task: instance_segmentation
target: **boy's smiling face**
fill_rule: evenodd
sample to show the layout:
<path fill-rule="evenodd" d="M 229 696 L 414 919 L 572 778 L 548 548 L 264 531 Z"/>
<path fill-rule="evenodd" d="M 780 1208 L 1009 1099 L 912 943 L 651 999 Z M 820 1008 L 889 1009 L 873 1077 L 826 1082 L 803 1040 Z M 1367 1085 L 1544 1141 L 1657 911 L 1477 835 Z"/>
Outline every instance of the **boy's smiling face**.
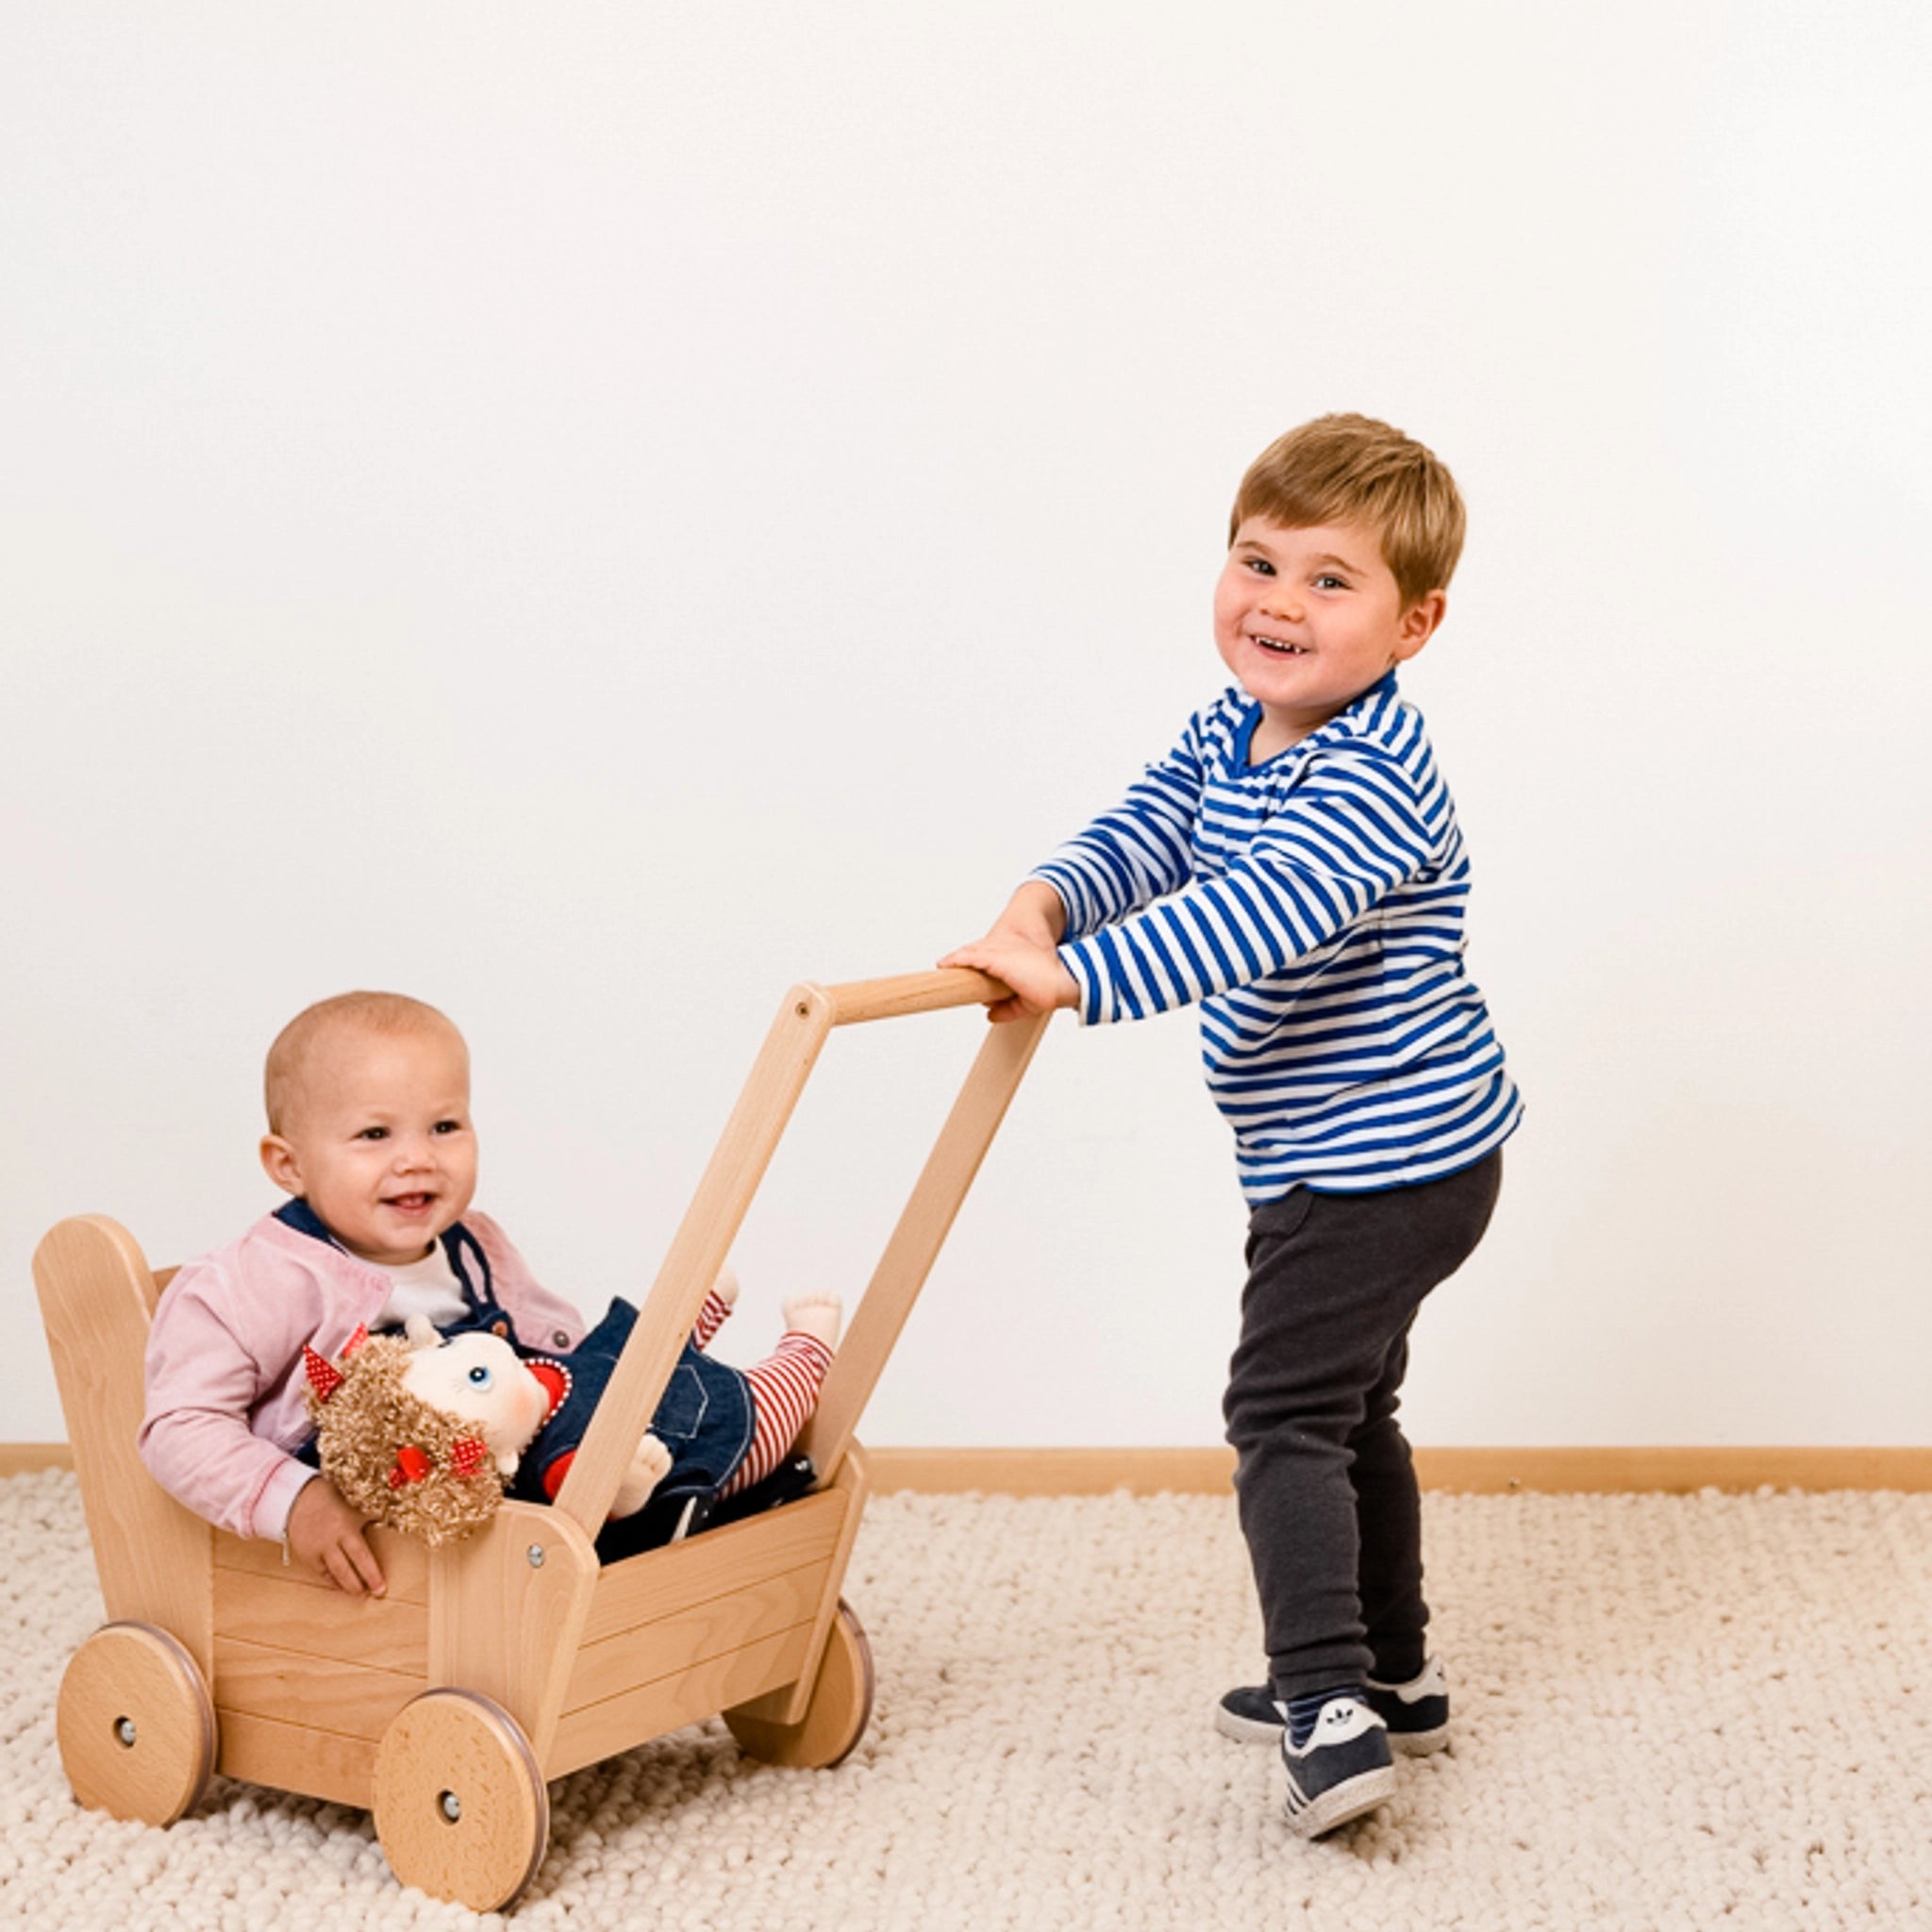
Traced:
<path fill-rule="evenodd" d="M 312 1043 L 305 1059 L 282 1130 L 263 1139 L 260 1157 L 271 1178 L 289 1193 L 303 1197 L 348 1251 L 373 1262 L 397 1266 L 420 1259 L 468 1208 L 475 1187 L 477 1149 L 469 1111 L 469 1058 L 460 1035 L 445 1024 L 391 1033 L 342 1022 Z"/>
<path fill-rule="evenodd" d="M 1378 681 L 1391 668 L 1419 653 L 1441 621 L 1447 599 L 1438 589 L 1406 606 L 1374 528 L 1351 523 L 1293 528 L 1251 516 L 1237 530 L 1213 598 L 1215 641 L 1223 660 L 1263 711 L 1249 754 L 1257 763 L 1313 732 Z"/>

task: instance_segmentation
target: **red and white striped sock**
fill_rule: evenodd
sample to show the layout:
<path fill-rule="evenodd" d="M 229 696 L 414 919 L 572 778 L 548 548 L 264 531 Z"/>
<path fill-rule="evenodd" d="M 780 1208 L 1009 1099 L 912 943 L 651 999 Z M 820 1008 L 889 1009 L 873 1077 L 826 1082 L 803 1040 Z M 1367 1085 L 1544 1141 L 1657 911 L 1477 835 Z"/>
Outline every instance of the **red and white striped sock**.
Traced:
<path fill-rule="evenodd" d="M 713 1290 L 708 1291 L 691 1333 L 692 1345 L 701 1351 L 707 1347 L 732 1311 L 731 1304 L 726 1302 Z"/>
<path fill-rule="evenodd" d="M 753 1439 L 744 1461 L 720 1492 L 726 1497 L 751 1486 L 776 1469 L 812 1411 L 832 1358 L 832 1350 L 817 1338 L 796 1331 L 784 1334 L 771 1358 L 744 1372 L 752 1392 L 755 1420 Z"/>

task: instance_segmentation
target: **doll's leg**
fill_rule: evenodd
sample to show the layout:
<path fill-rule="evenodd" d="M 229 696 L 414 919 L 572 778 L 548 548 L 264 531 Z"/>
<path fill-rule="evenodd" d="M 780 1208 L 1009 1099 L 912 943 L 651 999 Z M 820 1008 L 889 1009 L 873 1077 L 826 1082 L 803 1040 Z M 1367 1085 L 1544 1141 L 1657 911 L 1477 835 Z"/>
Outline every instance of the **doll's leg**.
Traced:
<path fill-rule="evenodd" d="M 840 1304 L 835 1296 L 808 1296 L 787 1302 L 784 1308 L 788 1328 L 771 1357 L 745 1372 L 754 1407 L 754 1434 L 744 1461 L 721 1491 L 726 1497 L 752 1485 L 776 1470 L 812 1411 L 830 1363 L 838 1333 Z"/>
<path fill-rule="evenodd" d="M 714 1337 L 731 1312 L 739 1293 L 739 1285 L 735 1275 L 727 1267 L 708 1291 L 691 1333 L 691 1344 L 701 1352 Z"/>

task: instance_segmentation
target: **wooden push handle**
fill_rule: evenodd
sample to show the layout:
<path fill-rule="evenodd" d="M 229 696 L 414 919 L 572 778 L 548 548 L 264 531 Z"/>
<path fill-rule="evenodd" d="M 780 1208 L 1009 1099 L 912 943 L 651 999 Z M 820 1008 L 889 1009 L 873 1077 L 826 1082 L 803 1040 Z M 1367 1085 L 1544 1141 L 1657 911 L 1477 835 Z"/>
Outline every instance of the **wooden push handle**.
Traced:
<path fill-rule="evenodd" d="M 825 987 L 799 983 L 786 994 L 755 1065 L 665 1257 L 558 1495 L 556 1506 L 593 1538 L 601 1526 L 629 1458 L 660 1399 L 709 1287 L 717 1277 L 825 1040 L 837 1025 L 998 1001 L 1010 995 L 1003 982 L 974 971 L 953 968 Z M 820 1474 L 828 1480 L 885 1352 L 874 1350 L 869 1374 L 840 1407 L 846 1421 Z M 947 1225 L 978 1161 L 976 1154 L 953 1163 L 943 1191 L 953 1198 L 928 1208 L 922 1218 Z M 1029 1025 L 990 1028 L 989 1050 L 1009 1035 L 1035 1041 L 1048 1015 Z M 896 1291 L 908 1307 L 924 1275 L 920 1265 Z M 888 1347 L 903 1310 L 881 1330 Z M 990 1139 L 1001 1108 L 985 1121 L 984 1137 Z"/>
<path fill-rule="evenodd" d="M 954 968 L 852 982 L 823 989 L 832 1004 L 834 1026 L 937 1010 L 977 1003 L 988 1006 L 1011 996 L 1009 988 L 997 979 L 971 969 Z"/>

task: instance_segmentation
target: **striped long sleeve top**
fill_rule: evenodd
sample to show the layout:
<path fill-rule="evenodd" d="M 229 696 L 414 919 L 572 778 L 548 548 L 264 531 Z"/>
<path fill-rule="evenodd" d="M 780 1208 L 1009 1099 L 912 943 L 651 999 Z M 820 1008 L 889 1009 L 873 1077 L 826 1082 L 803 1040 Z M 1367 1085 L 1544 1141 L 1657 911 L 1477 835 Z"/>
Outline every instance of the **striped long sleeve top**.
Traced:
<path fill-rule="evenodd" d="M 1438 772 L 1420 713 L 1398 694 L 1393 672 L 1319 730 L 1258 766 L 1247 760 L 1260 708 L 1237 687 L 1194 716 L 1175 745 L 1109 810 L 1037 869 L 1068 908 L 1060 957 L 1079 987 L 1082 1024 L 1106 1024 L 1199 1004 L 1207 1084 L 1236 1136 L 1238 1171 L 1246 1197 L 1257 1206 L 1303 1184 L 1320 1191 L 1365 1192 L 1441 1177 L 1476 1161 L 1514 1131 L 1523 1108 L 1479 991 L 1463 971 L 1464 922 L 1470 870 L 1450 795 Z"/>

